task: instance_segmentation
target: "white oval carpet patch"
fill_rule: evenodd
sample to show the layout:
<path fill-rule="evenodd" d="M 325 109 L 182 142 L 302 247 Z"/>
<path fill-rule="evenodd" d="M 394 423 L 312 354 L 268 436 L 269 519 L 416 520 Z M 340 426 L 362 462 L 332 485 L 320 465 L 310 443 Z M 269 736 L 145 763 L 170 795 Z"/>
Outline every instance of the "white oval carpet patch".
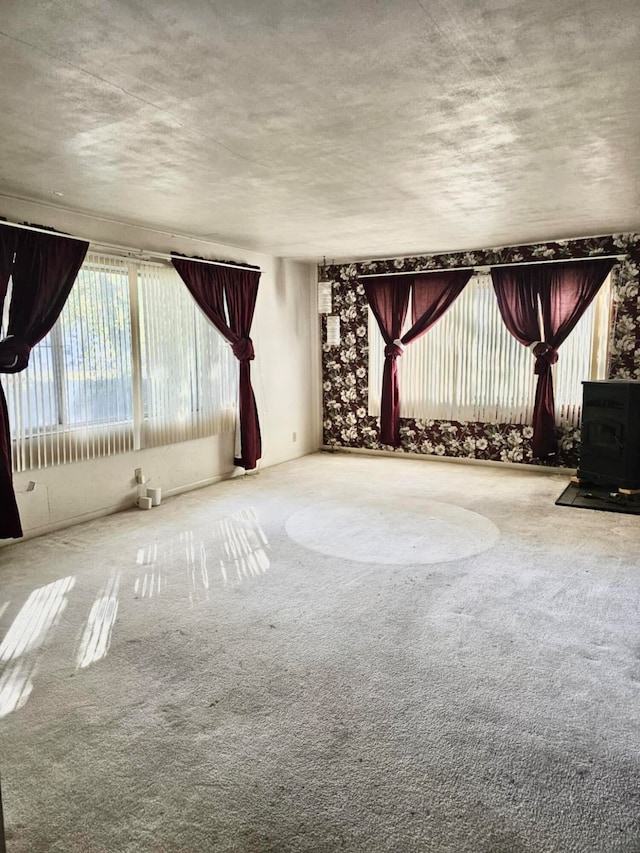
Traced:
<path fill-rule="evenodd" d="M 328 555 L 357 561 L 387 564 L 437 563 L 460 559 L 480 553 L 493 546 L 500 536 L 499 530 L 493 522 L 477 513 L 455 505 L 427 499 L 412 499 L 410 509 L 404 502 L 402 506 L 385 505 L 384 498 L 365 500 L 359 498 L 350 503 L 337 500 L 327 500 L 306 507 L 290 516 L 286 523 L 286 531 L 291 538 L 303 547 Z"/>

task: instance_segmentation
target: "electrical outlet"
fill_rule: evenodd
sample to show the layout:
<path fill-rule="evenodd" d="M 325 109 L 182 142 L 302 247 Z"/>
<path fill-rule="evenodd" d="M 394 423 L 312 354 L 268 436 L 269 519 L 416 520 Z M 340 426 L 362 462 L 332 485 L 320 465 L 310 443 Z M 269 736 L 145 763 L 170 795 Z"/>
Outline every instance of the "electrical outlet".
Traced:
<path fill-rule="evenodd" d="M 35 489 L 36 485 L 37 484 L 33 481 L 29 481 L 27 487 L 26 491 L 29 492 L 33 491 Z"/>
<path fill-rule="evenodd" d="M 144 476 L 141 468 L 136 468 L 134 474 L 135 472 L 135 477 L 136 483 L 140 485 L 144 484 L 146 480 Z"/>

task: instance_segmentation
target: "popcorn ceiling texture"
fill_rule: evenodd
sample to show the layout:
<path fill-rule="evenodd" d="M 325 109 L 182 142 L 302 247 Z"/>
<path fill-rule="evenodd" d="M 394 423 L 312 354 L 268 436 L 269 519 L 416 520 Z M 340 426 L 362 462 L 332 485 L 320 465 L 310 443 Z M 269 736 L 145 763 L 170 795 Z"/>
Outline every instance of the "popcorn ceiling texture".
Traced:
<path fill-rule="evenodd" d="M 379 441 L 378 419 L 368 414 L 368 359 L 367 306 L 362 285 L 356 280 L 359 274 L 381 273 L 495 264 L 625 254 L 626 259 L 617 263 L 613 273 L 614 305 L 609 353 L 609 378 L 640 378 L 640 234 L 618 234 L 578 240 L 568 240 L 478 251 L 369 261 L 327 266 L 327 274 L 333 281 L 333 309 L 341 318 L 341 347 L 323 346 L 323 443 L 328 446 L 380 450 L 395 450 Z M 400 452 L 532 464 L 532 426 L 518 424 L 499 424 L 402 418 Z M 558 431 L 559 451 L 553 467 L 577 467 L 579 457 L 580 429 L 563 428 Z"/>

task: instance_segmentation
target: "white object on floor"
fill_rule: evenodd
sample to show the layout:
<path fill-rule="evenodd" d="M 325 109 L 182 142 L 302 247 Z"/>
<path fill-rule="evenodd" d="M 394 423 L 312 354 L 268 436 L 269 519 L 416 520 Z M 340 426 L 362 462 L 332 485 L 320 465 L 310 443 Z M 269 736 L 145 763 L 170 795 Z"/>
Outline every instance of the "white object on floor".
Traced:
<path fill-rule="evenodd" d="M 159 487 L 147 488 L 147 495 L 151 500 L 151 505 L 154 507 L 160 505 L 161 501 L 161 488 Z"/>

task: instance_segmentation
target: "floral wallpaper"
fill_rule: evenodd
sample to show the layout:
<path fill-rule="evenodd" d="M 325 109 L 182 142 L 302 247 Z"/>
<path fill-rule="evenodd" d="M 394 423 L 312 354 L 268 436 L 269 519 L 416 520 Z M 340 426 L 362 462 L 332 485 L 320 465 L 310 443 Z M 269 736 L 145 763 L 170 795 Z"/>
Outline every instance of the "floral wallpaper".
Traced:
<path fill-rule="evenodd" d="M 358 274 L 398 272 L 467 266 L 489 266 L 493 264 L 624 254 L 626 258 L 615 265 L 613 276 L 613 305 L 609 360 L 609 377 L 640 379 L 640 234 L 618 234 L 578 240 L 569 240 L 452 254 L 429 255 L 328 266 L 325 271 L 332 280 L 333 313 L 340 316 L 341 346 L 327 346 L 326 341 L 326 321 L 323 316 L 323 442 L 326 446 L 384 450 L 395 450 L 379 442 L 378 419 L 368 414 L 368 339 L 367 306 L 363 288 L 357 279 Z M 401 446 L 394 449 L 400 452 L 522 463 L 532 463 L 532 427 L 524 425 L 411 419 L 401 420 Z M 576 467 L 579 461 L 580 429 L 567 428 L 558 431 L 559 451 L 553 466 Z"/>

